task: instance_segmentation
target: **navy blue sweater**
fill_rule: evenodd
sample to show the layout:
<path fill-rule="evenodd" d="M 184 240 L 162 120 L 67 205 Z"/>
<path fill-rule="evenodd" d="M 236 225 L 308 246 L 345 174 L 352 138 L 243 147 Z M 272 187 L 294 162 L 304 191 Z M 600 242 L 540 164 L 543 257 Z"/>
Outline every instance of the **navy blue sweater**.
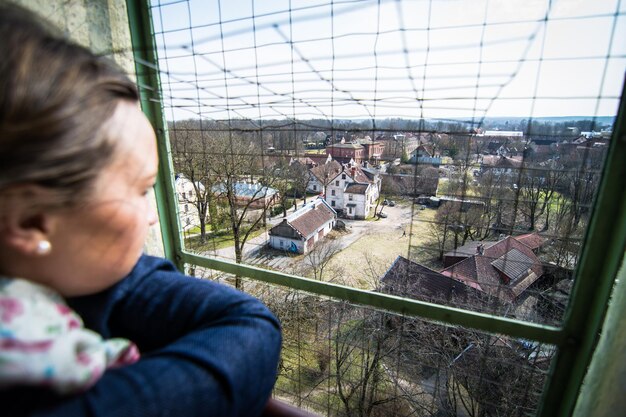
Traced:
<path fill-rule="evenodd" d="M 279 325 L 276 319 L 258 300 L 229 287 L 188 277 L 176 271 L 172 264 L 162 259 L 143 256 L 128 277 L 104 292 L 68 300 L 68 304 L 81 315 L 87 327 L 101 334 L 104 338 L 125 337 L 136 343 L 142 355 L 141 360 L 133 365 L 107 371 L 94 387 L 84 393 L 69 397 L 59 397 L 44 389 L 16 388 L 0 391 L 0 415 L 5 416 L 63 416 L 134 417 L 169 416 L 173 417 L 216 416 L 259 416 L 268 399 L 275 380 L 281 340 Z"/>

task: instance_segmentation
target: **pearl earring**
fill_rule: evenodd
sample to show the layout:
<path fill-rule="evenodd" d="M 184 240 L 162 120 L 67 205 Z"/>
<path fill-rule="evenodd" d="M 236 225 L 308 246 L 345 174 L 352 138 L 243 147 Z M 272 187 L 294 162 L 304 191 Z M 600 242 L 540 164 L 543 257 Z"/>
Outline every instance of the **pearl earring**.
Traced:
<path fill-rule="evenodd" d="M 49 241 L 45 240 L 40 240 L 37 245 L 36 252 L 39 255 L 46 255 L 50 253 L 51 249 L 51 244 Z"/>

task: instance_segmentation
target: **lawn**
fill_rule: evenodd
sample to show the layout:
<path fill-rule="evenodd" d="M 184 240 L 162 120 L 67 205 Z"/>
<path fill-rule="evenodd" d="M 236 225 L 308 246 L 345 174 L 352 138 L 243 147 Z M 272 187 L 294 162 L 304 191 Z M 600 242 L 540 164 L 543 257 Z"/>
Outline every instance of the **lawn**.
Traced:
<path fill-rule="evenodd" d="M 212 250 L 216 250 L 228 247 L 234 246 L 234 238 L 232 232 L 229 230 L 223 230 L 213 233 L 208 233 L 205 242 L 201 242 L 199 234 L 185 239 L 185 248 L 198 252 L 203 252 Z M 266 230 L 260 226 L 255 230 L 253 230 L 248 238 L 248 241 L 261 234 Z M 241 233 L 242 238 L 248 229 L 243 229 Z"/>
<path fill-rule="evenodd" d="M 413 212 L 413 229 L 409 230 L 410 222 L 403 219 L 396 222 L 393 227 L 373 228 L 349 246 L 334 256 L 330 263 L 324 279 L 359 288 L 370 290 L 375 288 L 381 278 L 399 255 L 406 257 L 409 256 L 409 249 L 413 255 L 415 247 L 421 247 L 429 240 L 428 233 L 428 227 L 437 210 L 427 209 Z M 377 222 L 372 222 L 373 227 Z"/>

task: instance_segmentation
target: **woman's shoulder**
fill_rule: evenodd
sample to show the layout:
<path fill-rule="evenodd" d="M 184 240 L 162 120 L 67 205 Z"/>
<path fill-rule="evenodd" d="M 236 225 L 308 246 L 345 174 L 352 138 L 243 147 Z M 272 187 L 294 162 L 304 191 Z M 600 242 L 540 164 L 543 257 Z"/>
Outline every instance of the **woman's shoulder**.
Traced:
<path fill-rule="evenodd" d="M 120 284 L 116 291 L 119 297 L 129 292 L 133 292 L 139 289 L 143 291 L 153 287 L 160 292 L 174 291 L 178 292 L 191 291 L 213 291 L 217 290 L 230 294 L 236 294 L 245 297 L 249 296 L 231 287 L 211 280 L 202 279 L 184 274 L 177 269 L 172 262 L 166 259 L 143 254 L 140 258 L 135 266 L 125 279 Z"/>

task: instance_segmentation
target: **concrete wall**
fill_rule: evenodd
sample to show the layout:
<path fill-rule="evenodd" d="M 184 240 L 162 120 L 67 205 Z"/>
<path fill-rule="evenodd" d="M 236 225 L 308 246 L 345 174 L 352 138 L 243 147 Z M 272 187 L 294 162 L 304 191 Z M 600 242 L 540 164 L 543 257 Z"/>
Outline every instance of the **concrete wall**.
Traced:
<path fill-rule="evenodd" d="M 127 10 L 125 0 L 13 0 L 14 3 L 19 4 L 35 12 L 59 28 L 67 37 L 99 54 L 111 57 L 124 69 L 131 79 L 135 79 L 135 72 Z M 150 229 L 144 250 L 147 253 L 158 256 L 163 256 L 164 252 L 160 227 L 156 225 Z M 156 201 L 153 194 L 151 200 L 156 208 Z"/>

